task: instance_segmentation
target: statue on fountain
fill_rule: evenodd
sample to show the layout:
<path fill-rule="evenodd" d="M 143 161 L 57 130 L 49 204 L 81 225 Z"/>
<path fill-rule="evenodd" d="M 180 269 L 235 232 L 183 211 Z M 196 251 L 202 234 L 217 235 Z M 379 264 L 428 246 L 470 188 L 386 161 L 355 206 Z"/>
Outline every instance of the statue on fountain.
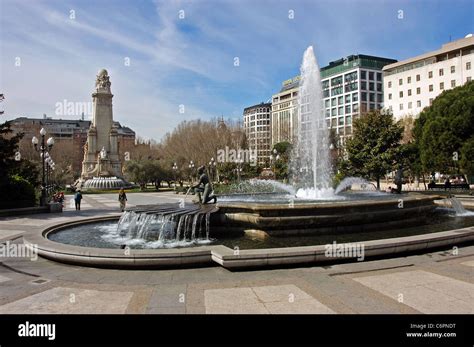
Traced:
<path fill-rule="evenodd" d="M 205 171 L 205 166 L 200 166 L 197 171 L 200 176 L 197 184 L 191 187 L 197 195 L 199 200 L 199 204 L 208 204 L 212 199 L 214 204 L 217 202 L 217 197 L 213 193 L 213 188 L 208 176 Z M 201 193 L 204 195 L 201 197 Z"/>

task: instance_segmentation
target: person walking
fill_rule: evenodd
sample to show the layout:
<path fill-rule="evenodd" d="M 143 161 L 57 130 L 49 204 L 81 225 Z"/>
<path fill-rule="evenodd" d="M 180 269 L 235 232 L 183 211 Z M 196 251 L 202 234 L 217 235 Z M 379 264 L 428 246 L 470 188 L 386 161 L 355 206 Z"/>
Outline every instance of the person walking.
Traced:
<path fill-rule="evenodd" d="M 74 196 L 75 206 L 76 210 L 80 210 L 81 201 L 82 199 L 82 195 L 80 190 L 77 190 Z"/>
<path fill-rule="evenodd" d="M 118 199 L 120 203 L 120 207 L 122 212 L 125 210 L 126 204 L 127 199 L 126 194 L 123 188 L 119 190 L 119 195 Z"/>

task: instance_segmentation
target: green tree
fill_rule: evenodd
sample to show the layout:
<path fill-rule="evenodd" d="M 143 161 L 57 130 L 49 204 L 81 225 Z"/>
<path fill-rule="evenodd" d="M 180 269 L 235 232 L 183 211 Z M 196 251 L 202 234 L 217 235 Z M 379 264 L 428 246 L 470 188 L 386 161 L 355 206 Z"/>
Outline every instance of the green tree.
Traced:
<path fill-rule="evenodd" d="M 387 172 L 393 170 L 396 163 L 397 158 L 403 131 L 403 127 L 398 123 L 394 123 L 392 114 L 376 110 L 370 112 L 353 122 L 353 137 L 347 140 L 346 145 L 347 157 L 347 161 L 342 164 L 340 168 L 347 175 L 358 175 L 370 179 L 376 180 L 377 184 L 377 189 L 380 189 L 380 178 L 384 176 Z"/>
<path fill-rule="evenodd" d="M 460 170 L 467 174 L 472 173 L 472 163 L 474 160 L 474 152 L 472 149 L 474 138 L 474 80 L 462 86 L 449 90 L 445 91 L 434 100 L 431 106 L 424 109 L 415 123 L 414 135 L 418 145 L 423 169 L 429 172 L 437 171 L 445 173 L 451 173 Z"/>

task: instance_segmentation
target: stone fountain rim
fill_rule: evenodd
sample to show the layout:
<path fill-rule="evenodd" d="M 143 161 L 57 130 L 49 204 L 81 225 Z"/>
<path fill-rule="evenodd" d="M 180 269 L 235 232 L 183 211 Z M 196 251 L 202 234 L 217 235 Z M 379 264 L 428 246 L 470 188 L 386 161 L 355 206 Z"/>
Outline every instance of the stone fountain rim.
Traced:
<path fill-rule="evenodd" d="M 129 249 L 129 256 L 121 249 L 93 248 L 63 244 L 46 239 L 49 233 L 72 226 L 119 219 L 120 213 L 109 216 L 86 218 L 73 221 L 52 224 L 32 234 L 23 236 L 25 244 L 31 247 L 35 247 L 40 256 L 56 261 L 71 264 L 85 266 L 115 268 L 141 268 L 190 267 L 200 265 L 213 265 L 218 264 L 226 268 L 245 268 L 273 266 L 283 265 L 348 261 L 348 258 L 329 258 L 325 256 L 325 245 L 245 250 L 240 250 L 238 254 L 231 248 L 221 245 L 198 246 L 190 248 L 168 249 Z M 436 247 L 457 245 L 461 243 L 474 241 L 474 226 L 427 234 L 358 242 L 364 244 L 365 250 L 365 257 L 395 255 L 411 251 L 428 250 Z"/>

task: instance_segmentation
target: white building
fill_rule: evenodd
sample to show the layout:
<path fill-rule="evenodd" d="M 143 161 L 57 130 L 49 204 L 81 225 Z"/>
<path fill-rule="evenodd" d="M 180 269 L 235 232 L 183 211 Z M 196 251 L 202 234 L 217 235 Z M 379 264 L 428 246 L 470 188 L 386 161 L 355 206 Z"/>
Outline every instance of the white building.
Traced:
<path fill-rule="evenodd" d="M 471 34 L 464 38 L 444 44 L 440 49 L 383 67 L 384 77 L 384 106 L 392 111 L 396 120 L 408 115 L 416 116 L 426 107 L 430 105 L 435 98 L 445 90 L 454 88 L 472 80 L 474 73 L 473 67 L 474 61 L 474 38 Z"/>
<path fill-rule="evenodd" d="M 277 143 L 286 141 L 287 142 L 293 143 L 297 128 L 297 108 L 299 84 L 300 77 L 298 76 L 294 78 L 284 81 L 280 91 L 272 96 L 271 113 L 271 142 L 272 146 Z"/>
<path fill-rule="evenodd" d="M 252 152 L 256 150 L 257 156 L 257 163 L 260 165 L 264 165 L 268 162 L 271 152 L 271 103 L 263 103 L 245 108 L 243 116 L 244 118 L 244 130 L 247 137 L 249 148 Z"/>

